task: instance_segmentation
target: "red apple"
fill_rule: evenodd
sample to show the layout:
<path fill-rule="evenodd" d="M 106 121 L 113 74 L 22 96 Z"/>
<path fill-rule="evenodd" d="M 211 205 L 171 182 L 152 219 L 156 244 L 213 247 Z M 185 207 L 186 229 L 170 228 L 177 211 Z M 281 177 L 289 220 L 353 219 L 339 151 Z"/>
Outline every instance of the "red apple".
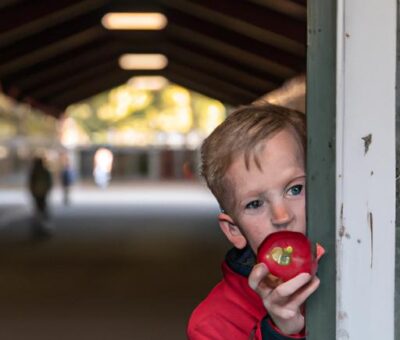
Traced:
<path fill-rule="evenodd" d="M 257 257 L 257 262 L 266 264 L 270 273 L 266 281 L 268 285 L 275 287 L 281 283 L 289 280 L 301 273 L 308 273 L 312 275 L 316 274 L 318 260 L 325 251 L 320 245 L 316 244 L 316 250 L 314 251 L 311 243 L 307 237 L 301 233 L 290 231 L 280 231 L 268 235 L 258 248 Z"/>

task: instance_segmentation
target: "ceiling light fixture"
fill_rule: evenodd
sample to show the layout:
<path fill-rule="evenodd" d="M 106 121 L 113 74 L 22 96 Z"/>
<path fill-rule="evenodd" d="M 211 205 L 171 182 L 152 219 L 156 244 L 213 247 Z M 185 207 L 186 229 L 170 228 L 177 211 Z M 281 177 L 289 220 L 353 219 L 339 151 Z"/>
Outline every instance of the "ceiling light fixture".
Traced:
<path fill-rule="evenodd" d="M 103 26 L 107 29 L 114 30 L 160 30 L 164 28 L 167 24 L 167 20 L 166 16 L 160 13 L 151 12 L 147 13 L 132 13 L 134 12 L 127 13 L 121 12 L 119 13 L 116 12 L 112 13 L 108 13 L 104 15 L 101 21 Z"/>
<path fill-rule="evenodd" d="M 164 77 L 160 76 L 136 76 L 129 79 L 128 84 L 136 89 L 143 90 L 151 90 L 155 91 L 159 90 L 163 88 L 168 84 L 168 80 Z"/>
<path fill-rule="evenodd" d="M 122 69 L 127 70 L 158 70 L 162 69 L 166 67 L 168 63 L 167 57 L 162 54 L 123 54 L 119 59 L 119 64 Z"/>

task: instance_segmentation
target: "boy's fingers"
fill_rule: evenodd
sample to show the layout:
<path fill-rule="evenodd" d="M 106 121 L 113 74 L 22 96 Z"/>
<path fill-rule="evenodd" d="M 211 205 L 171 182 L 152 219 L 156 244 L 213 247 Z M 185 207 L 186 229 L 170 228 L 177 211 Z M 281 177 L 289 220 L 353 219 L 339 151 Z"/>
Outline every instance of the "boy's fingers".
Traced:
<path fill-rule="evenodd" d="M 299 290 L 294 296 L 293 302 L 297 305 L 302 305 L 307 299 L 310 295 L 316 291 L 320 284 L 320 279 L 317 277 L 313 277 L 313 278 L 310 283 L 305 286 L 304 288 Z"/>
<path fill-rule="evenodd" d="M 249 285 L 255 291 L 258 287 L 263 278 L 268 274 L 268 269 L 265 264 L 261 263 L 259 263 L 254 266 L 250 274 L 248 279 Z"/>
<path fill-rule="evenodd" d="M 261 295 L 265 296 L 264 295 L 271 290 L 264 282 L 265 277 L 266 277 L 269 272 L 269 271 L 266 265 L 262 263 L 259 263 L 253 267 L 248 279 L 249 286 L 255 291 Z"/>
<path fill-rule="evenodd" d="M 311 281 L 312 277 L 310 274 L 305 273 L 301 273 L 294 278 L 278 286 L 275 290 L 275 294 L 276 294 L 281 297 L 286 297 L 290 296 L 296 292 L 302 287 L 306 284 Z"/>

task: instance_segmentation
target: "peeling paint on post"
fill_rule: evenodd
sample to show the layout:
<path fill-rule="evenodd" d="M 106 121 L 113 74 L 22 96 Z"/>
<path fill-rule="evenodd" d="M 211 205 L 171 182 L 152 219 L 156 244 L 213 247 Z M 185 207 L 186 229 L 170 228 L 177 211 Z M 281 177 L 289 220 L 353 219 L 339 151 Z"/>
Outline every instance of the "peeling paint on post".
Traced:
<path fill-rule="evenodd" d="M 308 0 L 307 122 L 308 126 L 307 184 L 308 188 L 307 215 L 309 237 L 327 247 L 327 252 L 319 267 L 320 287 L 307 303 L 307 340 L 394 339 L 395 267 L 400 278 L 399 249 L 395 252 L 395 161 L 395 84 L 396 56 L 396 0 L 373 1 L 369 0 Z M 400 340 L 399 282 L 397 282 L 396 307 L 396 338 Z M 400 245 L 400 226 L 396 237 Z"/>
<path fill-rule="evenodd" d="M 372 134 L 368 134 L 367 136 L 362 137 L 362 139 L 364 142 L 364 155 L 366 155 L 372 142 Z"/>
<path fill-rule="evenodd" d="M 343 204 L 344 208 L 337 220 L 337 339 L 377 339 L 394 340 L 394 332 L 395 230 L 393 222 L 395 215 L 395 80 L 396 58 L 396 2 L 392 0 L 375 1 L 367 0 L 338 0 L 337 105 L 336 119 L 337 127 L 336 134 L 337 142 L 336 167 L 341 176 L 336 183 L 337 205 Z M 351 33 L 351 39 L 347 38 L 345 32 Z M 364 76 L 368 71 L 368 82 Z M 353 237 L 345 237 L 346 233 Z"/>
<path fill-rule="evenodd" d="M 373 232 L 374 234 L 373 225 L 373 216 L 372 212 L 369 212 L 368 215 L 368 222 L 370 234 L 370 251 L 371 255 L 370 266 L 372 269 L 373 265 L 373 260 L 374 242 L 374 237 Z"/>

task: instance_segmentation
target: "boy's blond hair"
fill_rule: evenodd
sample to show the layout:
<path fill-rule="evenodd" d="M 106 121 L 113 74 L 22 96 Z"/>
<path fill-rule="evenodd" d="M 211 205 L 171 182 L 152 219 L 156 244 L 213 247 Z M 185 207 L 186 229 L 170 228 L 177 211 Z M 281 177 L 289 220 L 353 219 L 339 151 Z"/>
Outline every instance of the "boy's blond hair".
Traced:
<path fill-rule="evenodd" d="M 222 209 L 229 210 L 233 203 L 232 199 L 233 197 L 230 184 L 225 175 L 226 172 L 234 159 L 240 155 L 244 156 L 246 167 L 249 168 L 250 164 L 250 156 L 255 163 L 260 169 L 260 165 L 257 155 L 258 151 L 262 148 L 264 141 L 283 129 L 288 129 L 292 131 L 302 147 L 303 155 L 305 158 L 306 142 L 306 122 L 304 113 L 283 107 L 270 104 L 254 105 L 241 107 L 230 114 L 224 122 L 218 126 L 204 142 L 201 149 L 201 155 L 202 161 L 201 174 L 205 179 L 209 188 L 217 199 Z"/>

